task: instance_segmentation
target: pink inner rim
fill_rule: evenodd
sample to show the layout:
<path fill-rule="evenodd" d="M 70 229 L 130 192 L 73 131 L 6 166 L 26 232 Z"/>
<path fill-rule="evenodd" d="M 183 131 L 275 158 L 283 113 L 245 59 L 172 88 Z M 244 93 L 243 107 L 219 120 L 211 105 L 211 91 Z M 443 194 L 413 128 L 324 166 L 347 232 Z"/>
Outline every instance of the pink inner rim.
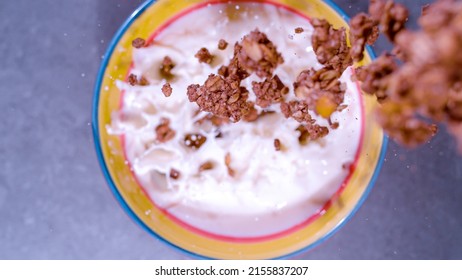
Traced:
<path fill-rule="evenodd" d="M 349 175 L 347 175 L 337 191 L 317 212 L 304 221 L 290 228 L 273 234 L 255 237 L 237 237 L 214 234 L 191 225 L 178 218 L 167 210 L 157 205 L 152 199 L 146 191 L 145 187 L 142 186 L 132 168 L 131 163 L 127 158 L 125 140 L 125 135 L 120 136 L 124 157 L 131 172 L 135 180 L 140 187 L 142 191 L 155 207 L 170 219 L 184 228 L 194 233 L 210 238 L 222 241 L 240 243 L 250 243 L 261 242 L 283 237 L 294 232 L 302 229 L 326 213 L 326 212 L 339 197 L 346 187 L 356 168 L 360 155 L 361 149 L 363 145 L 365 120 L 364 102 L 359 85 L 357 82 L 358 94 L 361 105 L 361 115 L 362 119 L 360 140 L 353 164 L 350 165 Z M 226 1 L 214 0 L 207 3 L 200 3 L 175 15 L 158 28 L 145 42 L 151 43 L 160 33 L 178 19 L 183 16 L 191 12 L 209 5 L 217 4 L 221 4 L 233 2 L 246 2 L 262 4 L 270 4 L 287 10 L 310 21 L 310 18 L 298 11 L 285 5 L 267 0 L 263 1 L 247 0 L 240 0 Z M 121 91 L 120 104 L 119 110 L 123 108 L 123 98 L 126 91 Z M 133 66 L 133 62 L 132 62 L 127 73 L 126 80 Z"/>

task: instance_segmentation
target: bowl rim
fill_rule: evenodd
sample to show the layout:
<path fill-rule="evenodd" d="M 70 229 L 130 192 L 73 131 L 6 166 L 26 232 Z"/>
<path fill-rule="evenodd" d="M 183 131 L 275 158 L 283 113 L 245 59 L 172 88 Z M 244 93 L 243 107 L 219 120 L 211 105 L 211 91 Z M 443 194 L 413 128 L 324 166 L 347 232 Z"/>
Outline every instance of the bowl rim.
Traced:
<path fill-rule="evenodd" d="M 119 28 L 111 40 L 104 54 L 96 79 L 93 92 L 92 111 L 92 122 L 93 140 L 98 161 L 106 181 L 113 195 L 130 219 L 152 236 L 182 253 L 198 259 L 214 259 L 209 257 L 189 251 L 167 240 L 148 227 L 136 214 L 122 197 L 110 175 L 101 147 L 98 123 L 99 105 L 99 101 L 100 93 L 105 71 L 110 59 L 112 56 L 117 45 L 122 37 L 136 19 L 148 8 L 158 0 L 146 0 L 127 18 Z M 375 184 L 383 164 L 387 149 L 388 143 L 388 135 L 383 135 L 382 145 L 376 167 L 366 188 L 357 203 L 348 215 L 346 216 L 326 234 L 313 243 L 305 247 L 285 255 L 273 259 L 286 259 L 306 252 L 316 247 L 324 242 L 340 230 L 357 212 L 366 200 Z M 345 21 L 349 22 L 350 18 L 338 5 L 331 0 L 322 0 L 344 19 Z M 367 46 L 366 50 L 372 60 L 376 59 L 375 53 L 371 46 Z"/>

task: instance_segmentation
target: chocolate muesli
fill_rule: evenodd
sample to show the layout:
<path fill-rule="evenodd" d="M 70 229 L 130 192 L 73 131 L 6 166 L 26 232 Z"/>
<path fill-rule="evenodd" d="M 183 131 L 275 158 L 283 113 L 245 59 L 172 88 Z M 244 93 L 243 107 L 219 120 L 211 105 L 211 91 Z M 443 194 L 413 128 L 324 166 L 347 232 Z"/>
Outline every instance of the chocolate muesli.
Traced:
<path fill-rule="evenodd" d="M 212 63 L 213 59 L 213 55 L 210 53 L 208 49 L 203 47 L 197 52 L 195 56 L 199 61 L 199 62 L 208 64 Z"/>
<path fill-rule="evenodd" d="M 218 49 L 221 50 L 225 50 L 227 48 L 228 44 L 229 43 L 225 40 L 223 39 L 220 39 L 219 43 L 218 41 Z"/>
<path fill-rule="evenodd" d="M 362 88 L 365 92 L 376 95 L 378 99 L 382 104 L 377 113 L 377 119 L 388 134 L 395 140 L 407 146 L 413 147 L 426 142 L 438 131 L 436 123 L 446 123 L 449 129 L 457 138 L 462 152 L 462 136 L 461 132 L 462 118 L 462 58 L 460 50 L 462 43 L 462 1 L 440 0 L 425 7 L 421 16 L 418 21 L 420 29 L 416 31 L 406 30 L 405 26 L 408 15 L 407 9 L 401 4 L 383 0 L 372 0 L 369 9 L 370 16 L 383 32 L 394 44 L 392 52 L 383 54 L 370 64 L 357 70 L 356 79 L 362 82 Z"/>
<path fill-rule="evenodd" d="M 170 83 L 167 83 L 163 85 L 161 90 L 162 92 L 165 96 L 165 97 L 169 97 L 172 93 L 172 91 L 173 91 L 171 86 Z"/>
<path fill-rule="evenodd" d="M 146 44 L 146 43 L 145 39 L 141 38 L 137 38 L 132 41 L 132 46 L 135 48 L 141 48 L 145 46 Z"/>
<path fill-rule="evenodd" d="M 458 50 L 461 40 L 461 2 L 441 1 L 428 7 L 420 20 L 422 31 L 405 30 L 407 12 L 403 6 L 392 1 L 371 1 L 370 14 L 363 13 L 352 18 L 350 31 L 335 28 L 324 19 L 308 20 L 283 8 L 261 3 L 218 3 L 201 8 L 180 17 L 156 36 L 153 42 L 134 41 L 133 69 L 126 82 L 119 82 L 119 87 L 124 91 L 122 117 L 114 118 L 110 132 L 124 135 L 126 156 L 139 180 L 156 204 L 189 225 L 214 234 L 237 237 L 252 237 L 277 233 L 305 221 L 332 197 L 352 169 L 359 147 L 363 122 L 361 96 L 356 83 L 368 94 L 375 95 L 381 104 L 377 119 L 391 136 L 403 143 L 413 146 L 426 140 L 438 130 L 430 120 L 447 122 L 454 133 L 460 136 L 462 78 L 460 73 L 462 58 Z M 375 42 L 380 31 L 395 44 L 394 50 L 381 56 L 371 64 L 358 68 L 353 64 L 362 60 L 365 46 Z M 203 33 L 206 26 L 212 26 L 213 32 Z M 141 88 L 139 77 L 148 82 Z M 429 48 L 415 48 L 418 44 Z"/>
<path fill-rule="evenodd" d="M 201 8 L 179 18 L 155 37 L 153 42 L 145 42 L 142 48 L 134 47 L 132 74 L 137 77 L 119 85 L 124 91 L 122 117 L 114 119 L 111 130 L 116 133 L 118 128 L 124 136 L 126 155 L 139 181 L 159 207 L 167 207 L 170 213 L 190 225 L 215 234 L 245 237 L 273 234 L 302 222 L 315 213 L 338 189 L 350 171 L 341 167 L 346 162 L 353 162 L 359 146 L 363 121 L 361 99 L 356 83 L 351 80 L 353 59 L 344 29 L 334 29 L 328 22 L 320 20 L 311 25 L 308 20 L 282 8 L 267 4 L 238 2 L 239 11 L 245 18 L 229 20 L 220 11 L 236 10 L 236 4 L 222 3 Z M 364 25 L 358 23 L 358 42 L 362 42 L 360 36 L 372 36 Z M 150 85 L 138 87 L 138 77 L 145 77 Z M 213 26 L 214 32 L 203 34 L 203 26 Z M 164 183 L 157 184 L 160 175 Z M 253 226 L 258 217 L 259 227 Z M 275 217 L 274 211 L 282 214 Z"/>

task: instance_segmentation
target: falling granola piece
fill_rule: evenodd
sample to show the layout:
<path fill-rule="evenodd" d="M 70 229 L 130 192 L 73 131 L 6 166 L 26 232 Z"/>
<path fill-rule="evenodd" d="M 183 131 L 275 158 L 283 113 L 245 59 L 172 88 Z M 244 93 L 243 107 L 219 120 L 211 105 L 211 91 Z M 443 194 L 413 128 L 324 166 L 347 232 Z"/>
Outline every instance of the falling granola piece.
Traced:
<path fill-rule="evenodd" d="M 196 85 L 190 85 L 187 90 L 187 94 L 190 102 L 196 102 L 200 109 L 203 111 L 209 112 L 219 117 L 228 119 L 232 122 L 237 122 L 241 120 L 241 118 L 250 113 L 254 103 L 247 101 L 248 97 L 248 91 L 244 88 L 240 86 L 240 81 L 222 77 L 217 75 L 211 74 L 202 86 Z"/>
<path fill-rule="evenodd" d="M 231 154 L 228 152 L 225 156 L 225 164 L 227 168 L 228 174 L 229 176 L 234 177 L 235 175 L 235 171 L 232 167 L 231 169 Z"/>
<path fill-rule="evenodd" d="M 212 114 L 209 114 L 195 122 L 196 124 L 200 125 L 206 122 L 210 122 L 213 126 L 218 127 L 223 126 L 221 125 L 227 124 L 229 123 L 229 119 L 219 117 Z"/>
<path fill-rule="evenodd" d="M 305 145 L 309 143 L 310 141 L 314 141 L 324 137 L 328 135 L 329 131 L 327 127 L 321 126 L 317 124 L 311 124 L 310 122 L 310 124 L 298 126 L 296 130 L 300 133 L 298 140 L 299 140 L 300 145 Z"/>
<path fill-rule="evenodd" d="M 199 62 L 202 63 L 211 64 L 213 60 L 214 56 L 210 53 L 208 49 L 203 47 L 195 54 L 195 57 L 198 58 Z"/>
<path fill-rule="evenodd" d="M 308 137 L 309 135 L 307 130 L 305 126 L 301 125 L 299 125 L 296 130 L 297 131 L 300 133 L 298 138 L 300 146 L 301 145 L 306 145 L 308 142 Z"/>
<path fill-rule="evenodd" d="M 310 69 L 302 71 L 297 78 L 294 84 L 295 93 L 297 97 L 306 100 L 311 105 L 309 109 L 314 109 L 314 104 L 321 94 L 330 94 L 337 105 L 343 103 L 346 86 L 338 80 L 341 74 L 341 73 L 329 67 L 325 67 L 319 70 Z"/>
<path fill-rule="evenodd" d="M 305 101 L 301 100 L 294 100 L 287 103 L 285 102 L 281 102 L 281 110 L 284 116 L 287 118 L 291 117 L 297 121 L 301 123 L 311 123 L 315 121 L 313 119 L 309 112 L 309 106 Z"/>
<path fill-rule="evenodd" d="M 273 76 L 273 73 L 276 67 L 284 62 L 283 58 L 277 50 L 275 45 L 268 39 L 267 35 L 256 29 L 244 37 L 240 45 L 236 45 L 235 52 L 237 49 L 237 55 L 239 62 L 246 71 L 250 72 L 254 72 L 261 78 L 269 78 Z"/>
<path fill-rule="evenodd" d="M 332 121 L 329 117 L 328 121 L 330 122 L 328 122 L 330 127 L 333 129 L 338 129 L 340 125 L 339 122 L 332 122 Z"/>
<path fill-rule="evenodd" d="M 167 142 L 171 140 L 175 137 L 176 133 L 175 131 L 170 128 L 170 120 L 166 118 L 162 118 L 159 125 L 155 128 L 156 136 L 156 140 L 161 143 L 163 143 Z"/>
<path fill-rule="evenodd" d="M 430 4 L 426 4 L 422 6 L 421 9 L 421 16 L 425 16 L 427 13 L 430 6 Z"/>
<path fill-rule="evenodd" d="M 256 108 L 252 106 L 251 110 L 250 111 L 247 115 L 244 116 L 244 121 L 249 122 L 253 122 L 255 121 L 259 118 L 259 114 Z"/>
<path fill-rule="evenodd" d="M 448 129 L 449 133 L 453 135 L 457 141 L 459 153 L 462 154 L 462 122 L 449 122 L 448 125 Z"/>
<path fill-rule="evenodd" d="M 220 39 L 218 45 L 218 49 L 221 50 L 225 50 L 227 48 L 228 44 L 228 42 L 223 39 Z"/>
<path fill-rule="evenodd" d="M 181 177 L 181 173 L 177 170 L 173 168 L 169 170 L 171 171 L 170 172 L 169 174 L 170 178 L 176 180 L 180 178 Z"/>
<path fill-rule="evenodd" d="M 393 102 L 387 102 L 383 104 L 378 112 L 378 121 L 381 125 L 394 140 L 403 145 L 410 147 L 415 147 L 420 144 L 425 142 L 435 135 L 438 130 L 436 124 L 430 124 L 419 118 L 400 104 Z"/>
<path fill-rule="evenodd" d="M 364 13 L 360 13 L 352 18 L 350 21 L 350 37 L 352 48 L 351 46 L 350 54 L 353 60 L 357 62 L 362 60 L 364 56 L 364 52 L 366 44 L 372 45 L 377 39 L 379 35 L 379 30 L 377 25 L 371 17 Z"/>
<path fill-rule="evenodd" d="M 143 76 L 142 75 L 138 83 L 140 86 L 146 86 L 150 84 L 148 80 Z"/>
<path fill-rule="evenodd" d="M 317 71 L 313 69 L 309 69 L 301 72 L 294 84 L 295 93 L 297 97 L 303 99 L 303 103 L 307 106 L 308 109 L 313 110 L 322 117 L 328 119 L 337 109 L 342 102 L 343 104 L 346 86 L 339 81 L 339 77 L 340 73 L 333 69 L 325 67 Z"/>
<path fill-rule="evenodd" d="M 161 71 L 166 74 L 171 74 L 171 70 L 175 67 L 175 65 L 173 61 L 169 56 L 165 56 L 163 59 L 161 66 Z"/>
<path fill-rule="evenodd" d="M 207 171 L 208 170 L 212 170 L 214 167 L 215 166 L 213 162 L 209 161 L 206 162 L 200 165 L 199 170 L 199 172 Z"/>
<path fill-rule="evenodd" d="M 246 70 L 244 68 L 239 61 L 238 56 L 239 50 L 242 48 L 236 43 L 234 50 L 234 55 L 230 62 L 228 66 L 224 66 L 223 69 L 219 68 L 219 73 L 222 72 L 220 75 L 229 78 L 233 80 L 237 80 L 241 81 L 245 79 L 250 76 L 250 73 Z"/>
<path fill-rule="evenodd" d="M 224 65 L 220 66 L 220 67 L 217 72 L 218 74 L 219 75 L 223 77 L 228 77 L 229 75 L 229 68 L 227 66 Z"/>
<path fill-rule="evenodd" d="M 376 95 L 383 105 L 379 107 L 377 114 L 379 122 L 390 137 L 405 146 L 413 147 L 427 141 L 437 132 L 437 127 L 432 122 L 460 123 L 462 118 L 462 56 L 459 49 L 462 42 L 462 35 L 460 27 L 462 23 L 462 5 L 461 1 L 445 0 L 440 0 L 424 8 L 422 15 L 418 21 L 423 29 L 416 31 L 405 30 L 404 26 L 407 19 L 407 11 L 404 7 L 391 1 L 377 1 L 371 1 L 370 10 L 371 17 L 380 24 L 381 28 L 394 44 L 393 55 L 385 54 L 370 64 L 357 70 L 355 75 L 357 80 L 362 81 L 362 90 Z M 397 63 L 398 58 L 404 63 Z"/>
<path fill-rule="evenodd" d="M 371 0 L 369 7 L 369 13 L 371 17 L 374 21 L 380 25 L 381 32 L 383 32 L 390 40 L 394 43 L 396 35 L 405 29 L 405 25 L 408 19 L 409 13 L 405 6 L 399 3 L 395 3 L 391 0 Z"/>
<path fill-rule="evenodd" d="M 223 118 L 210 114 L 209 117 L 212 124 L 217 127 L 224 125 L 229 123 L 229 120 L 225 118 Z"/>
<path fill-rule="evenodd" d="M 252 84 L 252 88 L 257 98 L 255 103 L 262 108 L 266 108 L 275 103 L 279 103 L 284 101 L 284 96 L 289 92 L 289 88 L 285 86 L 277 75 L 276 75 L 270 79 L 266 78 L 263 82 L 259 82 L 253 81 Z"/>
<path fill-rule="evenodd" d="M 146 86 L 150 84 L 148 80 L 143 76 L 140 76 L 142 77 L 138 79 L 138 77 L 136 75 L 132 74 L 130 74 L 127 80 L 130 85 L 135 86 L 135 85 Z"/>
<path fill-rule="evenodd" d="M 282 147 L 280 140 L 276 138 L 275 140 L 274 138 L 274 146 L 276 151 L 281 151 Z"/>
<path fill-rule="evenodd" d="M 337 107 L 337 112 L 341 112 L 347 108 L 348 108 L 348 105 L 344 104 L 340 105 Z"/>
<path fill-rule="evenodd" d="M 429 5 L 424 6 L 423 9 L 422 16 L 419 18 L 418 22 L 425 32 L 430 33 L 436 33 L 443 30 L 449 26 L 450 26 L 455 17 L 460 16 L 460 12 L 462 4 L 456 1 L 451 0 L 449 1 L 436 1 Z"/>
<path fill-rule="evenodd" d="M 128 77 L 128 83 L 133 86 L 137 85 L 138 83 L 138 79 L 136 75 L 132 74 L 131 73 Z"/>
<path fill-rule="evenodd" d="M 355 70 L 354 78 L 361 82 L 361 88 L 365 93 L 376 95 L 378 100 L 382 101 L 387 98 L 388 79 L 392 73 L 396 71 L 398 66 L 392 56 L 388 54 L 383 54 L 375 60 L 366 66 L 361 67 Z"/>
<path fill-rule="evenodd" d="M 164 97 L 168 97 L 171 96 L 172 92 L 172 88 L 170 84 L 171 83 L 167 83 L 163 85 L 161 91 L 162 89 L 162 93 L 166 96 Z"/>
<path fill-rule="evenodd" d="M 462 82 L 454 86 L 449 90 L 448 99 L 445 105 L 445 111 L 451 123 L 461 122 L 462 124 Z"/>
<path fill-rule="evenodd" d="M 132 41 L 132 45 L 133 47 L 138 49 L 144 47 L 145 47 L 146 43 L 147 42 L 143 39 L 141 38 L 137 38 Z"/>
<path fill-rule="evenodd" d="M 298 34 L 305 32 L 303 31 L 305 30 L 301 27 L 297 27 L 296 29 L 295 27 L 295 33 Z"/>
<path fill-rule="evenodd" d="M 308 132 L 309 137 L 308 135 L 309 140 L 314 141 L 322 138 L 328 135 L 329 131 L 330 130 L 326 127 L 315 123 L 310 123 L 306 125 L 305 126 Z"/>
<path fill-rule="evenodd" d="M 314 31 L 311 39 L 313 48 L 320 63 L 332 68 L 341 73 L 349 66 L 353 63 L 349 53 L 350 49 L 347 44 L 346 37 L 346 32 L 344 28 L 336 30 L 330 23 L 323 19 L 315 19 L 312 20 L 312 24 L 314 28 Z"/>
<path fill-rule="evenodd" d="M 207 139 L 208 138 L 204 136 L 201 134 L 198 133 L 194 134 L 189 134 L 185 135 L 184 139 L 184 143 L 186 146 L 191 148 L 195 150 L 199 149 L 206 141 Z"/>
<path fill-rule="evenodd" d="M 161 75 L 162 76 L 168 80 L 169 80 L 172 78 L 173 78 L 172 70 L 175 66 L 175 64 L 172 59 L 168 56 L 165 56 L 163 59 L 159 70 Z"/>
<path fill-rule="evenodd" d="M 368 12 L 372 19 L 378 23 L 380 22 L 383 12 L 384 14 L 385 8 L 385 1 L 381 0 L 370 0 L 369 3 Z"/>

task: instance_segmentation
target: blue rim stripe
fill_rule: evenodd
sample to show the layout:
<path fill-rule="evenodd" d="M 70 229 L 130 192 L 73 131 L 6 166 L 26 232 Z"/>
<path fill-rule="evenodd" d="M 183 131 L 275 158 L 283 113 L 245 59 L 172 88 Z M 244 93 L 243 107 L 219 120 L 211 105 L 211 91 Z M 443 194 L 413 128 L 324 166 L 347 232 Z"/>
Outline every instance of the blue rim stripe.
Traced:
<path fill-rule="evenodd" d="M 197 254 L 180 247 L 172 243 L 159 235 L 147 226 L 133 211 L 123 198 L 117 188 L 109 173 L 102 151 L 99 134 L 98 119 L 100 90 L 104 77 L 105 71 L 114 50 L 121 38 L 127 30 L 140 15 L 151 5 L 157 0 L 147 0 L 129 16 L 116 33 L 111 41 L 105 54 L 97 75 L 97 79 L 95 84 L 94 91 L 92 114 L 92 126 L 94 142 L 97 156 L 102 171 L 112 193 L 125 212 L 134 222 L 151 235 L 169 245 L 180 252 L 195 258 L 202 259 L 212 259 L 212 258 Z M 286 259 L 310 250 L 317 246 L 332 236 L 338 231 L 350 220 L 363 204 L 371 191 L 376 181 L 382 167 L 388 144 L 388 137 L 384 135 L 380 154 L 378 162 L 371 179 L 365 191 L 355 207 L 349 214 L 328 233 L 312 244 L 299 250 L 286 255 L 274 259 Z M 349 17 L 334 3 L 330 0 L 323 1 L 336 11 L 345 21 L 349 22 Z M 372 59 L 376 59 L 376 55 L 371 47 L 367 45 L 367 51 Z"/>

